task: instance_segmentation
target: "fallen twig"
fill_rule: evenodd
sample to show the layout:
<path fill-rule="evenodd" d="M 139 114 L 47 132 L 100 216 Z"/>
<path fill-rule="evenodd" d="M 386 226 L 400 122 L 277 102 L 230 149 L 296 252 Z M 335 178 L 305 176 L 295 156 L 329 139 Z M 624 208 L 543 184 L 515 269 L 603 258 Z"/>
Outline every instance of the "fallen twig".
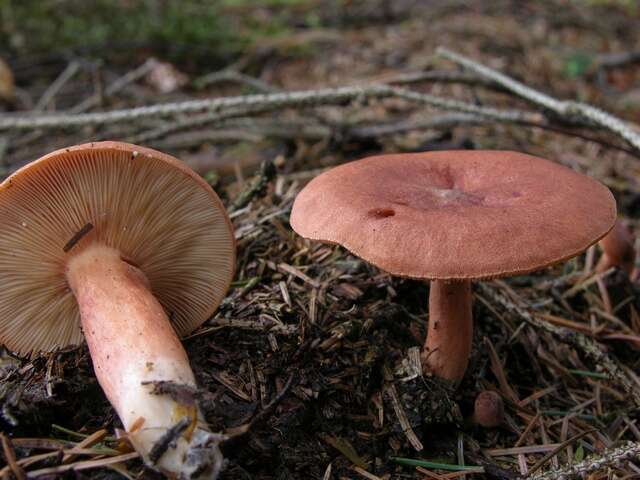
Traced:
<path fill-rule="evenodd" d="M 102 429 L 95 432 L 78 443 L 73 449 L 83 449 L 91 447 L 100 442 L 107 436 L 107 429 Z M 70 454 L 65 454 L 62 460 L 62 463 L 68 463 L 76 459 L 78 455 Z"/>
<path fill-rule="evenodd" d="M 451 51 L 443 47 L 437 48 L 437 54 L 503 86 L 508 90 L 526 100 L 551 111 L 570 122 L 577 117 L 581 120 L 590 122 L 605 128 L 626 140 L 631 146 L 640 151 L 640 134 L 634 126 L 604 111 L 590 105 L 580 102 L 559 100 L 530 87 L 510 77 L 457 53 Z"/>
<path fill-rule="evenodd" d="M 392 406 L 402 430 L 409 442 L 416 451 L 422 451 L 424 447 L 412 428 L 410 423 L 402 406 L 402 403 L 394 384 L 392 381 L 388 381 L 384 387 L 384 394 L 388 396 L 391 400 Z M 385 378 L 393 378 L 387 367 L 385 367 Z"/>
<path fill-rule="evenodd" d="M 628 443 L 625 445 L 612 449 L 608 449 L 601 453 L 592 455 L 582 461 L 572 465 L 568 465 L 539 474 L 527 477 L 530 480 L 565 480 L 578 477 L 582 478 L 593 472 L 618 465 L 629 460 L 640 457 L 640 443 Z"/>
<path fill-rule="evenodd" d="M 4 434 L 0 432 L 0 440 L 2 444 L 2 448 L 5 459 L 9 467 L 18 480 L 25 480 L 26 478 L 25 473 L 21 466 L 16 461 L 15 453 L 8 437 Z"/>
<path fill-rule="evenodd" d="M 292 107 L 307 107 L 323 105 L 337 105 L 354 100 L 377 99 L 394 97 L 443 109 L 462 111 L 500 120 L 516 122 L 525 121 L 538 121 L 542 118 L 540 114 L 515 110 L 505 110 L 489 107 L 483 107 L 465 102 L 383 85 L 372 85 L 360 87 L 344 87 L 340 88 L 215 98 L 153 105 L 98 113 L 70 114 L 52 114 L 35 116 L 17 115 L 0 115 L 0 131 L 9 130 L 27 130 L 43 128 L 57 128 L 109 124 L 152 117 L 164 117 L 174 115 L 209 111 L 220 112 L 229 109 L 257 109 L 261 112 Z"/>
<path fill-rule="evenodd" d="M 583 437 L 589 434 L 597 431 L 597 429 L 591 429 L 577 434 L 563 442 L 557 447 L 555 449 L 548 453 L 533 466 L 529 470 L 529 475 L 531 475 L 542 468 L 548 461 L 568 446 L 571 445 Z"/>
<path fill-rule="evenodd" d="M 385 86 L 375 86 L 371 87 L 353 87 L 269 94 L 262 94 L 216 98 L 169 103 L 96 113 L 74 114 L 55 114 L 35 116 L 24 116 L 6 115 L 0 116 L 0 131 L 13 129 L 18 130 L 27 130 L 41 128 L 48 128 L 71 127 L 117 123 L 123 121 L 130 121 L 152 117 L 164 117 L 172 115 L 240 108 L 259 106 L 276 109 L 292 106 L 310 106 L 322 104 L 338 104 L 360 98 L 380 98 L 392 96 L 394 88 Z"/>
<path fill-rule="evenodd" d="M 68 471 L 73 470 L 77 471 L 103 467 L 117 463 L 125 462 L 140 457 L 137 452 L 120 455 L 97 460 L 92 460 L 84 461 L 52 467 L 31 471 L 27 473 L 28 478 L 36 478 L 42 476 L 56 475 Z"/>

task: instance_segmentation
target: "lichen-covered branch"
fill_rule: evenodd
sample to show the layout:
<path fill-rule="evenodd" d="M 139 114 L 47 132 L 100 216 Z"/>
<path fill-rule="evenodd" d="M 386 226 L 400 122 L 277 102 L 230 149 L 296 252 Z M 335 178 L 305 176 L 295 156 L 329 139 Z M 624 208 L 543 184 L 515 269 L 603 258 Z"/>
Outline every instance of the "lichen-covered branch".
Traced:
<path fill-rule="evenodd" d="M 562 101 L 530 87 L 508 76 L 464 56 L 440 46 L 435 53 L 473 72 L 500 85 L 520 97 L 545 108 L 570 121 L 576 118 L 605 128 L 621 137 L 636 149 L 640 151 L 640 132 L 637 128 L 622 120 L 593 106 L 581 102 L 569 101 Z"/>
<path fill-rule="evenodd" d="M 461 55 L 441 47 L 436 52 L 473 72 L 473 76 L 461 76 L 459 71 L 450 77 L 440 71 L 436 76 L 429 72 L 396 78 L 397 83 L 408 83 L 425 79 L 436 81 L 460 81 L 501 88 L 544 108 L 547 112 L 536 112 L 514 109 L 501 109 L 423 93 L 383 83 L 348 87 L 286 92 L 273 91 L 259 94 L 211 98 L 152 105 L 104 112 L 84 113 L 71 112 L 47 114 L 10 114 L 0 115 L 0 131 L 19 130 L 50 129 L 133 122 L 151 118 L 172 117 L 187 114 L 202 114 L 195 117 L 186 118 L 131 136 L 128 140 L 142 143 L 165 136 L 170 133 L 235 117 L 260 114 L 283 109 L 328 106 L 373 99 L 398 98 L 413 104 L 424 105 L 447 111 L 461 112 L 469 116 L 460 117 L 462 123 L 470 124 L 491 121 L 537 126 L 548 126 L 557 117 L 576 126 L 594 128 L 603 128 L 623 139 L 636 151 L 640 151 L 640 132 L 636 127 L 600 109 L 584 103 L 572 101 L 562 101 L 528 86 L 510 77 Z M 218 72 L 209 79 L 214 81 L 227 80 L 247 83 L 251 77 L 235 72 Z M 146 62 L 135 74 L 135 79 L 152 66 L 154 62 Z M 264 85 L 255 83 L 254 87 L 264 89 Z"/>
<path fill-rule="evenodd" d="M 360 87 L 344 87 L 340 88 L 225 97 L 169 103 L 103 112 L 76 114 L 19 115 L 0 115 L 0 131 L 9 130 L 26 130 L 42 128 L 57 128 L 119 123 L 153 117 L 165 117 L 181 114 L 204 112 L 221 112 L 228 109 L 237 110 L 242 109 L 262 112 L 270 111 L 293 107 L 307 107 L 327 105 L 337 105 L 347 102 L 359 100 L 394 97 L 447 110 L 453 110 L 480 115 L 498 120 L 515 122 L 540 120 L 540 114 L 513 110 L 503 110 L 491 107 L 484 107 L 465 102 L 383 85 L 372 85 Z"/>
<path fill-rule="evenodd" d="M 630 442 L 622 446 L 612 449 L 608 449 L 601 453 L 591 455 L 582 461 L 572 465 L 567 465 L 535 475 L 527 477 L 527 480 L 567 480 L 575 478 L 582 478 L 591 473 L 615 466 L 619 466 L 625 462 L 634 459 L 640 458 L 640 444 Z"/>
<path fill-rule="evenodd" d="M 230 109 L 262 106 L 263 108 L 277 109 L 281 108 L 339 104 L 361 98 L 381 98 L 394 96 L 393 88 L 385 86 L 373 86 L 369 87 L 350 87 L 268 94 L 261 94 L 214 98 L 159 104 L 126 109 L 72 115 L 68 114 L 28 115 L 0 115 L 0 130 L 25 130 L 43 128 L 75 127 L 91 125 L 111 124 L 126 121 L 133 121 L 145 118 L 160 117 L 209 111 L 214 112 Z"/>

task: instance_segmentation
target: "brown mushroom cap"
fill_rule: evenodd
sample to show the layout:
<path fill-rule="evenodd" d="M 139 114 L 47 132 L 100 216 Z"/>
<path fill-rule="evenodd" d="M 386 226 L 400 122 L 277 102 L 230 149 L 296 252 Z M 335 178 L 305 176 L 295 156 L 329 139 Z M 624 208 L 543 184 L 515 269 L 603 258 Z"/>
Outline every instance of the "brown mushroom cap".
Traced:
<path fill-rule="evenodd" d="M 501 396 L 497 392 L 491 391 L 482 391 L 476 398 L 474 405 L 474 421 L 481 426 L 488 428 L 494 428 L 503 425 L 505 421 L 504 403 Z"/>
<path fill-rule="evenodd" d="M 340 244 L 356 255 L 392 274 L 409 277 L 446 280 L 490 278 L 530 272 L 575 256 L 603 237 L 613 226 L 616 216 L 615 200 L 609 190 L 596 181 L 555 163 L 526 154 L 498 151 L 449 151 L 376 156 L 338 166 L 313 179 L 296 198 L 291 215 L 291 225 L 296 232 L 306 238 Z"/>
<path fill-rule="evenodd" d="M 82 342 L 78 306 L 65 278 L 65 264 L 78 246 L 65 253 L 64 247 L 74 235 L 90 222 L 94 227 L 81 242 L 99 242 L 119 249 L 124 259 L 140 268 L 149 280 L 152 292 L 163 306 L 179 336 L 187 334 L 209 318 L 224 297 L 233 275 L 235 260 L 235 244 L 232 228 L 222 203 L 208 184 L 175 158 L 150 149 L 117 142 L 101 142 L 72 147 L 51 153 L 17 171 L 0 185 L 0 330 L 0 342 L 21 355 L 50 350 Z"/>

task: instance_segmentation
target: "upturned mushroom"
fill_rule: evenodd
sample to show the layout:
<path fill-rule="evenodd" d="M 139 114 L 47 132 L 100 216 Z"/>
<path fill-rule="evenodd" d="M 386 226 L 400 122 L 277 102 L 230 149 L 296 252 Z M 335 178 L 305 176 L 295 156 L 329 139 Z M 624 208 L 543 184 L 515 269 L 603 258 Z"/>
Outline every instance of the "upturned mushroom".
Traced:
<path fill-rule="evenodd" d="M 53 152 L 17 171 L 0 185 L 0 342 L 19 355 L 31 355 L 81 343 L 86 339 L 97 379 L 118 414 L 134 447 L 150 466 L 174 478 L 215 478 L 223 462 L 218 446 L 220 436 L 210 432 L 193 395 L 196 384 L 187 355 L 177 335 L 186 335 L 211 316 L 225 295 L 234 272 L 235 248 L 232 228 L 221 201 L 208 184 L 175 158 L 147 148 L 116 142 L 102 142 L 71 147 Z"/>
<path fill-rule="evenodd" d="M 422 353 L 423 369 L 447 380 L 458 381 L 463 377 L 470 356 L 473 329 L 471 281 L 529 273 L 568 259 L 582 252 L 601 238 L 612 228 L 616 215 L 615 201 L 609 190 L 596 181 L 553 162 L 520 153 L 496 151 L 446 151 L 438 152 L 376 156 L 338 166 L 313 179 L 300 193 L 294 202 L 291 218 L 292 228 L 303 237 L 342 245 L 354 254 L 393 275 L 430 280 L 428 335 Z"/>

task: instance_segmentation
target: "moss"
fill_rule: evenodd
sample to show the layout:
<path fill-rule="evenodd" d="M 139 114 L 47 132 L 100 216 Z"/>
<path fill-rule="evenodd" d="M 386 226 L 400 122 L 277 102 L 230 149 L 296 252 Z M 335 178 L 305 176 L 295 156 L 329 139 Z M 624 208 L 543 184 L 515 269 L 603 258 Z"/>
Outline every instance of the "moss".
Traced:
<path fill-rule="evenodd" d="M 194 63 L 207 63 L 210 67 L 234 57 L 248 46 L 266 37 L 279 36 L 291 31 L 285 14 L 274 12 L 261 19 L 229 13 L 230 8 L 245 0 L 224 0 L 217 2 L 203 2 L 195 0 L 147 0 L 141 1 L 115 0 L 96 0 L 89 2 L 82 0 L 5 0 L 0 3 L 0 44 L 8 47 L 16 55 L 27 54 L 72 52 L 78 54 L 111 58 L 131 54 L 132 49 L 152 53 L 177 62 L 185 58 Z M 298 0 L 271 0 L 267 6 L 279 7 L 302 1 Z"/>

